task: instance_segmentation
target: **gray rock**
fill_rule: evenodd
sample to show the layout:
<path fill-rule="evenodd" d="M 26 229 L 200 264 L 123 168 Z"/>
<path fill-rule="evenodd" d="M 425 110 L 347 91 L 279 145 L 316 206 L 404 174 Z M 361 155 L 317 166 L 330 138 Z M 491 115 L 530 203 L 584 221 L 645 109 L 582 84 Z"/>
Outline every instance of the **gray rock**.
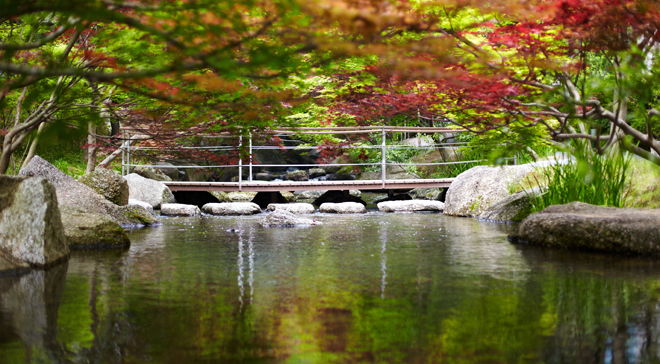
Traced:
<path fill-rule="evenodd" d="M 553 205 L 538 213 L 533 214 L 526 218 L 518 227 L 518 231 L 508 236 L 513 243 L 526 243 L 558 248 L 592 250 L 628 254 L 637 254 L 660 255 L 660 210 L 654 209 L 624 209 L 620 208 L 596 206 L 578 202 L 563 205 Z"/>
<path fill-rule="evenodd" d="M 314 200 L 320 197 L 329 190 L 308 190 L 306 191 L 295 191 L 293 194 L 296 200 Z M 349 193 L 350 195 L 355 197 L 360 198 L 362 194 L 360 190 L 350 190 Z"/>
<path fill-rule="evenodd" d="M 129 196 L 129 189 L 127 181 L 115 171 L 104 168 L 96 168 L 93 172 L 81 176 L 78 181 L 88 186 L 111 202 L 120 206 L 124 206 L 128 204 Z"/>
<path fill-rule="evenodd" d="M 354 202 L 343 202 L 341 203 L 324 203 L 319 206 L 319 211 L 323 213 L 338 213 L 342 214 L 349 213 L 355 214 L 358 213 L 366 213 L 366 209 L 364 205 L 360 203 Z"/>
<path fill-rule="evenodd" d="M 151 204 L 138 200 L 133 199 L 129 199 L 127 207 L 128 206 L 140 206 L 147 210 L 150 214 L 154 215 L 155 214 L 153 208 Z"/>
<path fill-rule="evenodd" d="M 128 248 L 130 245 L 130 241 L 124 229 L 115 221 L 106 215 L 102 214 L 92 213 L 70 206 L 65 205 L 60 207 L 62 218 L 62 222 L 69 247 L 73 249 L 100 248 Z"/>
<path fill-rule="evenodd" d="M 435 200 L 439 200 L 442 194 L 443 190 L 442 188 L 415 188 L 407 193 L 414 199 Z"/>
<path fill-rule="evenodd" d="M 517 166 L 502 166 L 498 167 L 482 166 L 478 166 L 470 169 L 460 174 L 452 183 L 446 194 L 444 214 L 448 215 L 477 217 L 492 205 L 511 194 L 511 190 L 515 188 L 522 178 L 535 169 L 530 165 L 519 165 Z"/>
<path fill-rule="evenodd" d="M 269 211 L 284 210 L 296 214 L 310 214 L 315 212 L 315 209 L 313 205 L 309 203 L 292 203 L 282 204 L 272 203 L 267 206 L 267 210 Z"/>
<path fill-rule="evenodd" d="M 216 215 L 250 215 L 260 213 L 262 212 L 261 208 L 256 204 L 251 202 L 232 202 L 230 203 L 210 203 L 206 204 L 202 207 L 202 211 L 209 214 Z"/>
<path fill-rule="evenodd" d="M 158 169 L 153 168 L 149 167 L 133 167 L 131 172 L 139 175 L 145 178 L 157 181 L 172 181 L 172 178 L 167 175 Z"/>
<path fill-rule="evenodd" d="M 281 191 L 280 194 L 289 202 L 293 202 L 296 200 L 296 196 L 291 192 L 287 191 Z"/>
<path fill-rule="evenodd" d="M 36 155 L 19 173 L 21 176 L 37 176 L 45 178 L 55 187 L 59 206 L 70 206 L 86 212 L 106 215 L 121 225 L 143 224 L 143 221 L 138 221 L 125 214 L 128 210 L 109 201 L 89 187 L 77 181 L 71 177 L 65 174 L 51 164 Z"/>
<path fill-rule="evenodd" d="M 308 190 L 304 191 L 296 191 L 294 192 L 294 196 L 296 196 L 296 200 L 312 200 L 317 198 L 324 194 L 328 190 Z"/>
<path fill-rule="evenodd" d="M 404 201 L 392 201 L 382 202 L 377 204 L 378 209 L 383 212 L 411 212 L 428 211 L 439 212 L 443 211 L 444 207 L 444 203 L 439 201 L 419 200 L 408 200 Z"/>
<path fill-rule="evenodd" d="M 231 201 L 250 201 L 254 199 L 257 194 L 257 192 L 230 192 L 226 194 L 226 195 L 230 202 Z"/>
<path fill-rule="evenodd" d="M 269 181 L 271 181 L 279 178 L 278 176 L 271 174 L 267 172 L 259 172 L 261 173 L 256 173 L 253 177 L 254 180 Z"/>
<path fill-rule="evenodd" d="M 260 222 L 260 224 L 266 227 L 281 226 L 286 226 L 317 225 L 321 223 L 314 220 L 300 217 L 289 211 L 282 209 L 277 209 L 272 212 L 267 214 Z"/>
<path fill-rule="evenodd" d="M 175 203 L 176 201 L 170 189 L 164 184 L 158 181 L 145 178 L 135 173 L 132 173 L 124 177 L 128 183 L 129 187 L 129 194 L 130 198 L 142 201 L 151 204 L 154 209 L 159 209 L 162 203 Z"/>
<path fill-rule="evenodd" d="M 309 178 L 315 178 L 319 177 L 324 176 L 327 174 L 325 170 L 322 168 L 310 168 L 308 171 Z"/>
<path fill-rule="evenodd" d="M 69 252 L 54 187 L 45 178 L 36 178 L 14 177 L 0 175 L 0 271 L 5 270 L 24 269 L 30 267 L 43 267 L 52 265 L 69 257 Z"/>
<path fill-rule="evenodd" d="M 156 171 L 160 172 L 160 174 L 164 175 L 173 181 L 185 181 L 189 179 L 185 171 L 180 170 L 174 165 L 170 163 L 162 162 L 158 162 L 157 165 Z M 146 175 L 145 178 L 149 178 Z"/>
<path fill-rule="evenodd" d="M 201 214 L 200 208 L 195 205 L 180 204 L 176 203 L 166 204 L 161 205 L 161 215 L 168 216 L 197 216 Z"/>
<path fill-rule="evenodd" d="M 386 179 L 390 180 L 413 179 L 421 179 L 418 175 L 412 173 L 408 173 L 403 166 L 399 165 L 388 165 L 386 168 Z M 382 180 L 382 173 L 380 170 L 376 172 L 367 172 L 361 173 L 354 179 L 359 180 Z"/>
<path fill-rule="evenodd" d="M 133 220 L 133 223 L 129 225 L 131 226 L 152 225 L 160 222 L 155 216 L 153 209 L 149 204 L 144 203 L 150 208 L 136 204 L 132 205 L 120 206 L 121 210 L 124 215 Z M 124 226 L 128 226 L 125 223 Z"/>
<path fill-rule="evenodd" d="M 306 171 L 302 170 L 298 170 L 296 171 L 290 172 L 286 174 L 285 178 L 286 180 L 295 181 L 308 181 L 309 177 Z"/>
<path fill-rule="evenodd" d="M 209 191 L 209 193 L 215 197 L 220 202 L 230 202 L 231 200 L 227 193 L 223 191 Z"/>
<path fill-rule="evenodd" d="M 535 186 L 535 188 L 513 194 L 504 198 L 492 205 L 479 216 L 479 219 L 483 220 L 501 222 L 520 222 L 532 213 L 532 206 L 530 198 L 535 198 L 541 194 L 541 189 Z"/>

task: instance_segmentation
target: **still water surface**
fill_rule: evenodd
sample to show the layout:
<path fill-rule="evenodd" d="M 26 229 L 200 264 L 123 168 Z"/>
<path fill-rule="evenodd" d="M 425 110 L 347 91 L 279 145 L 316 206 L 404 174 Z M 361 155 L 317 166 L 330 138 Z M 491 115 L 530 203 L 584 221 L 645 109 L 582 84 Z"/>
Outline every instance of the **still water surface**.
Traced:
<path fill-rule="evenodd" d="M 365 215 L 313 215 L 325 224 L 306 228 L 263 228 L 257 223 L 262 216 L 240 217 L 165 218 L 162 226 L 131 231 L 132 248 L 119 252 L 75 251 L 69 262 L 44 272 L 36 271 L 22 277 L 0 277 L 0 363 L 42 362 L 47 363 L 406 363 L 645 363 L 660 362 L 660 263 L 650 259 L 562 251 L 510 244 L 505 237 L 509 226 L 434 214 L 385 214 L 373 212 Z"/>

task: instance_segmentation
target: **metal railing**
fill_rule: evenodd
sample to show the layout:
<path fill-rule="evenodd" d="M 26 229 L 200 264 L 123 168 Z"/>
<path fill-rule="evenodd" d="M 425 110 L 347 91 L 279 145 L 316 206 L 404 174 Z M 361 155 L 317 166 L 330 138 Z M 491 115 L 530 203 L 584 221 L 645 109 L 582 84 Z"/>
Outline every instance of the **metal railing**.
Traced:
<path fill-rule="evenodd" d="M 387 133 L 461 133 L 461 130 L 447 128 L 429 127 L 396 127 L 382 126 L 378 127 L 339 127 L 287 129 L 283 128 L 270 131 L 269 133 L 275 135 L 315 135 L 379 133 L 381 137 L 381 145 L 350 145 L 331 148 L 344 149 L 380 149 L 380 163 L 338 163 L 316 164 L 268 164 L 254 163 L 253 157 L 256 150 L 318 150 L 321 146 L 281 146 L 253 145 L 252 133 L 247 133 L 248 160 L 244 162 L 240 156 L 236 164 L 208 165 L 176 165 L 175 168 L 182 169 L 238 168 L 238 182 L 240 187 L 243 183 L 243 168 L 248 168 L 248 183 L 253 181 L 253 167 L 270 168 L 304 168 L 360 166 L 365 167 L 380 166 L 381 180 L 384 186 L 387 180 L 387 167 L 392 165 L 407 166 L 424 166 L 464 164 L 481 162 L 481 159 L 471 160 L 424 163 L 410 163 L 388 162 L 387 157 L 387 151 L 392 149 L 411 148 L 434 149 L 455 149 L 459 147 L 464 147 L 468 144 L 462 142 L 446 143 L 434 143 L 416 147 L 408 145 L 396 144 L 387 145 Z M 142 167 L 163 168 L 163 165 L 155 164 L 139 164 L 131 163 L 131 152 L 139 151 L 162 150 L 162 148 L 154 147 L 132 147 L 131 142 L 142 140 L 134 136 L 140 134 L 140 130 L 133 128 L 123 128 L 122 163 L 122 175 L 127 175 L 133 167 Z M 209 138 L 238 138 L 238 146 L 225 145 L 213 146 L 183 147 L 176 148 L 183 150 L 203 150 L 209 152 L 217 151 L 221 152 L 240 151 L 244 146 L 244 135 L 222 135 Z"/>

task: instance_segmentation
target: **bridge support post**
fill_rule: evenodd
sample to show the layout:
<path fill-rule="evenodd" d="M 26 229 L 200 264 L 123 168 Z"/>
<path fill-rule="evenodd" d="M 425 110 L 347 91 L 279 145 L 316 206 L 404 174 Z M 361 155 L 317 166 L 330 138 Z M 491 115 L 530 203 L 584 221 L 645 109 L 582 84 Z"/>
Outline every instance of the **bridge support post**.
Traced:
<path fill-rule="evenodd" d="M 253 180 L 253 168 L 252 149 L 252 135 L 250 132 L 249 137 L 249 181 L 252 182 Z"/>
<path fill-rule="evenodd" d="M 125 160 L 125 142 L 127 133 L 128 132 L 124 131 L 122 133 L 122 142 L 121 146 L 122 150 L 122 166 L 121 170 L 122 176 L 126 176 L 127 175 L 125 172 L 126 165 Z"/>

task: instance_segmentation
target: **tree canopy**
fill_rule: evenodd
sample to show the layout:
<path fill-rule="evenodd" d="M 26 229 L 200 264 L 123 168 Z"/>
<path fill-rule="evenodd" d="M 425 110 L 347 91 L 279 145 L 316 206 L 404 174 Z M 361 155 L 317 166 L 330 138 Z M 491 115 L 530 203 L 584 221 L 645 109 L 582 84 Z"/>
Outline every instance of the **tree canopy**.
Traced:
<path fill-rule="evenodd" d="M 215 1 L 210 0 L 150 1 L 6 0 L 2 2 L 0 40 L 0 103 L 4 113 L 0 132 L 4 136 L 0 171 L 6 171 L 10 156 L 45 124 L 117 118 L 140 125 L 156 137 L 176 131 L 257 131 L 276 125 L 310 123 L 358 125 L 392 123 L 398 116 L 428 123 L 452 123 L 478 134 L 514 140 L 516 148 L 528 148 L 543 143 L 560 143 L 573 138 L 591 140 L 598 154 L 617 146 L 660 164 L 655 87 L 658 4 L 647 0 L 548 1 L 540 2 L 512 1 L 410 0 L 406 1 L 320 0 Z"/>

